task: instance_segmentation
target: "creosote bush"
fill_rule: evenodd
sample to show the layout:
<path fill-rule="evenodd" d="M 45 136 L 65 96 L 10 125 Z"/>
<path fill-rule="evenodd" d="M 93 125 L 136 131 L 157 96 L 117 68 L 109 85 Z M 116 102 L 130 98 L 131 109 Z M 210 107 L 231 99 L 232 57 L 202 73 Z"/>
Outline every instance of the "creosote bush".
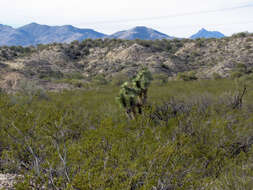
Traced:
<path fill-rule="evenodd" d="M 195 75 L 197 74 L 193 71 L 188 71 L 190 72 L 184 72 L 178 73 L 177 78 L 179 79 L 177 80 L 190 81 L 196 80 L 199 78 Z"/>
<path fill-rule="evenodd" d="M 0 93 L 0 167 L 1 173 L 13 173 L 20 174 L 24 177 L 16 184 L 15 189 L 47 189 L 51 190 L 64 189 L 90 189 L 99 190 L 104 189 L 121 190 L 196 189 L 252 189 L 252 175 L 253 109 L 253 91 L 252 81 L 248 83 L 246 92 L 240 106 L 233 109 L 233 101 L 243 93 L 242 85 L 235 86 L 234 80 L 222 79 L 218 80 L 201 80 L 188 82 L 180 81 L 169 81 L 165 85 L 148 84 L 148 96 L 149 106 L 145 107 L 136 119 L 129 120 L 114 101 L 118 93 L 118 87 L 106 85 L 96 89 L 56 92 L 47 92 L 48 98 L 42 99 L 34 94 L 31 99 L 29 93 L 10 94 Z M 20 101 L 12 101 L 18 97 Z M 133 83 L 129 86 L 133 88 Z"/>

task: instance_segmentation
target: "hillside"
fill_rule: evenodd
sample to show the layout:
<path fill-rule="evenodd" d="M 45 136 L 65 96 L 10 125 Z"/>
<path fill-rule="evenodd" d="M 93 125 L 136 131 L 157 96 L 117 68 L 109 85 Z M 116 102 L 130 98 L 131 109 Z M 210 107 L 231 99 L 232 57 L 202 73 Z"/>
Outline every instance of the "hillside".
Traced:
<path fill-rule="evenodd" d="M 0 84 L 1 88 L 11 90 L 18 89 L 23 81 L 31 81 L 37 86 L 49 90 L 69 89 L 84 86 L 91 83 L 93 80 L 110 81 L 115 77 L 133 76 L 138 69 L 144 66 L 149 68 L 154 75 L 164 75 L 165 77 L 173 79 L 180 73 L 190 71 L 195 71 L 197 78 L 213 78 L 214 75 L 221 77 L 228 77 L 232 75 L 241 75 L 238 72 L 244 68 L 244 73 L 251 73 L 253 66 L 253 34 L 240 33 L 231 37 L 219 39 L 175 40 L 159 40 L 155 41 L 135 40 L 130 41 L 117 39 L 93 40 L 86 40 L 80 43 L 76 42 L 69 44 L 62 44 L 40 45 L 36 47 L 29 47 L 25 48 L 19 47 L 0 47 L 0 59 L 1 75 Z"/>

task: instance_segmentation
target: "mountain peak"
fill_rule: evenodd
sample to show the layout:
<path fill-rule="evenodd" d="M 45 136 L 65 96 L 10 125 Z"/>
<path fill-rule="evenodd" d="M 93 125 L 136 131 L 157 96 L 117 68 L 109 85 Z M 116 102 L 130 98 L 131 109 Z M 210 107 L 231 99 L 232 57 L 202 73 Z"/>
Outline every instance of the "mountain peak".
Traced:
<path fill-rule="evenodd" d="M 203 28 L 199 31 L 203 32 L 207 32 L 208 31 L 204 28 Z"/>
<path fill-rule="evenodd" d="M 145 29 L 143 30 L 150 29 L 144 26 L 137 26 L 131 29 L 136 30 Z"/>
<path fill-rule="evenodd" d="M 35 23 L 37 22 L 33 22 L 27 25 L 39 25 L 41 24 Z"/>
<path fill-rule="evenodd" d="M 35 22 L 31 22 L 33 23 L 30 23 L 19 28 L 30 27 L 36 27 L 45 26 L 47 25 L 42 25 Z"/>
<path fill-rule="evenodd" d="M 137 39 L 148 40 L 165 39 L 171 39 L 174 37 L 171 37 L 165 34 L 155 30 L 154 29 L 143 26 L 137 26 L 133 28 L 128 30 L 118 32 L 113 34 L 108 37 L 110 38 L 114 38 L 123 39 L 132 40 Z"/>
<path fill-rule="evenodd" d="M 221 38 L 225 37 L 225 35 L 217 31 L 209 31 L 203 28 L 200 30 L 195 34 L 190 37 L 191 39 L 204 38 Z"/>

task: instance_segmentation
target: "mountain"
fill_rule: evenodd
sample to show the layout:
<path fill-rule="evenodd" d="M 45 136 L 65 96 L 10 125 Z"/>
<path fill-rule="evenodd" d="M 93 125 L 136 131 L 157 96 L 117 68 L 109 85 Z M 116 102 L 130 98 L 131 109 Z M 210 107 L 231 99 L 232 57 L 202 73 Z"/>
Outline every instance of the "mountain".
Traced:
<path fill-rule="evenodd" d="M 46 44 L 55 42 L 68 43 L 69 43 L 75 40 L 81 41 L 88 38 L 94 39 L 101 38 L 105 37 L 106 35 L 95 31 L 91 29 L 81 29 L 74 27 L 70 25 L 59 26 L 55 26 L 41 25 L 36 23 L 32 23 L 27 25 L 26 25 L 17 29 L 19 31 L 28 33 L 34 40 L 33 44 Z"/>
<path fill-rule="evenodd" d="M 42 25 L 36 23 L 32 23 L 27 25 L 20 27 L 16 29 L 9 26 L 4 25 L 0 25 L 0 46 L 4 45 L 11 46 L 19 46 L 17 45 L 25 46 L 41 44 L 47 44 L 56 42 L 59 43 L 69 43 L 76 40 L 81 41 L 88 38 L 92 39 L 96 39 L 101 38 L 101 39 L 108 38 L 112 39 L 112 38 L 133 40 L 136 39 L 150 40 L 161 39 L 173 39 L 174 37 L 169 36 L 153 29 L 142 26 L 136 27 L 129 30 L 121 31 L 116 33 L 109 36 L 105 34 L 97 32 L 91 29 L 83 29 L 77 28 L 71 25 L 58 26 L 54 26 Z"/>
<path fill-rule="evenodd" d="M 190 39 L 205 38 L 221 38 L 225 37 L 225 35 L 217 31 L 207 31 L 207 30 L 203 28 L 195 34 L 190 37 Z"/>
<path fill-rule="evenodd" d="M 0 46 L 6 45 L 8 46 L 15 45 L 19 45 L 24 46 L 32 43 L 32 41 L 29 35 L 24 31 L 19 31 L 9 26 L 3 25 L 0 24 Z"/>
<path fill-rule="evenodd" d="M 165 39 L 172 39 L 175 37 L 171 37 L 167 35 L 157 31 L 153 29 L 142 26 L 138 26 L 140 27 L 136 27 L 129 30 L 126 30 L 115 33 L 107 37 L 110 38 L 124 39 L 131 40 L 137 39 L 148 40 Z"/>
<path fill-rule="evenodd" d="M 55 42 L 62 43 L 69 43 L 76 40 L 81 41 L 88 38 L 95 39 L 100 38 L 104 38 L 106 35 L 95 31 L 91 29 L 81 29 L 74 27 L 70 25 L 58 26 L 54 26 L 42 25 L 35 23 L 29 24 L 16 29 L 9 26 L 4 25 L 0 25 L 0 46 L 4 45 L 11 46 L 19 46 L 17 45 L 26 46 L 40 44 L 46 44 Z"/>
<path fill-rule="evenodd" d="M 35 23 L 30 23 L 30 24 L 17 28 L 16 29 L 10 26 L 0 24 L 0 46 L 6 45 L 9 46 L 27 46 L 41 44 L 47 44 L 56 42 L 59 43 L 69 43 L 76 40 L 81 41 L 88 38 L 93 39 L 103 39 L 107 38 L 112 39 L 122 39 L 131 40 L 140 39 L 145 40 L 168 39 L 173 39 L 176 37 L 169 36 L 156 30 L 142 26 L 135 27 L 131 29 L 117 32 L 109 36 L 105 34 L 96 31 L 92 29 L 83 29 L 72 26 L 73 25 L 55 26 L 42 25 Z M 198 33 L 190 37 L 191 39 L 202 38 L 220 38 L 225 37 L 222 33 L 215 31 L 208 31 L 202 28 Z"/>

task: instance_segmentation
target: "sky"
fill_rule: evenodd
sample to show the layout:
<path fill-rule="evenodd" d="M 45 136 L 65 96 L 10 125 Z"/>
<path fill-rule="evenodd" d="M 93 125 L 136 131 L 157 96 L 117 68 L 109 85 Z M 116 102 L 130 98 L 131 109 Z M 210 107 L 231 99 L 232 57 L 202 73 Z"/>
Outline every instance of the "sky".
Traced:
<path fill-rule="evenodd" d="M 228 36 L 235 33 L 247 31 L 253 33 L 253 0 L 175 0 L 126 0 L 122 1 L 118 0 L 0 0 L 0 24 L 8 25 L 16 28 L 32 22 L 49 25 L 71 25 L 82 28 L 91 28 L 97 31 L 107 34 L 111 34 L 118 31 L 125 30 L 138 26 L 144 26 L 152 28 L 171 36 L 182 37 L 188 37 L 202 28 L 214 31 L 219 31 Z"/>

